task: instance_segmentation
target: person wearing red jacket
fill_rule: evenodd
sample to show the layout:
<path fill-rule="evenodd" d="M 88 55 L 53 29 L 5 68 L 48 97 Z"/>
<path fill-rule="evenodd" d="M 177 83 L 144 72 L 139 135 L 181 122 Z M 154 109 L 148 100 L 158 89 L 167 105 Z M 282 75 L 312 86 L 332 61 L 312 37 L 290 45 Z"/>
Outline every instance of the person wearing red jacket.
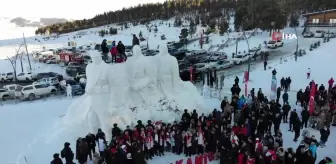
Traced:
<path fill-rule="evenodd" d="M 242 124 L 240 128 L 239 129 L 239 133 L 238 134 L 240 135 L 247 136 L 247 131 L 248 133 L 247 127 L 246 127 Z"/>
<path fill-rule="evenodd" d="M 112 49 L 111 47 L 110 52 L 112 56 L 112 62 L 116 62 L 116 56 L 118 55 L 118 51 L 116 45 L 115 46 L 115 41 L 113 41 L 112 44 Z"/>
<path fill-rule="evenodd" d="M 328 81 L 329 87 L 328 88 L 328 92 L 330 92 L 334 82 L 334 79 L 332 78 Z"/>
<path fill-rule="evenodd" d="M 247 161 L 246 164 L 255 164 L 255 158 L 249 156 Z"/>
<path fill-rule="evenodd" d="M 242 153 L 240 149 L 239 152 L 237 160 L 237 164 L 245 164 L 245 155 L 243 152 Z"/>

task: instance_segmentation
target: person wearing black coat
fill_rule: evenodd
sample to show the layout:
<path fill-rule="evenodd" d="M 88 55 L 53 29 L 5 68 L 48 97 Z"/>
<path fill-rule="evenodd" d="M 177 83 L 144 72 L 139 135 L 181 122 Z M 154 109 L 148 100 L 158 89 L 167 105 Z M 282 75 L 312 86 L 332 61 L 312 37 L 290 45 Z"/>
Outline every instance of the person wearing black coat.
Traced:
<path fill-rule="evenodd" d="M 287 103 L 286 103 L 282 106 L 283 116 L 282 114 L 283 118 L 283 123 L 288 123 L 288 116 L 290 109 L 291 111 L 291 106 Z"/>
<path fill-rule="evenodd" d="M 333 162 L 331 158 L 327 157 L 326 157 L 317 164 L 332 164 Z"/>
<path fill-rule="evenodd" d="M 276 69 L 275 68 L 272 72 L 272 74 L 274 77 L 277 73 Z"/>
<path fill-rule="evenodd" d="M 283 104 L 288 103 L 288 101 L 289 97 L 287 92 L 285 90 L 285 94 L 284 92 L 282 96 L 283 102 Z"/>
<path fill-rule="evenodd" d="M 281 89 L 285 89 L 285 85 L 286 81 L 283 76 L 280 81 L 280 85 Z"/>
<path fill-rule="evenodd" d="M 239 85 L 239 79 L 236 75 L 234 82 L 235 84 L 233 85 Z"/>
<path fill-rule="evenodd" d="M 189 114 L 187 109 L 185 109 L 183 114 L 182 117 L 182 121 L 184 118 L 189 125 L 191 118 L 190 112 Z"/>
<path fill-rule="evenodd" d="M 278 87 L 277 90 L 277 100 L 276 98 L 277 102 L 279 102 L 280 97 L 281 93 L 281 87 Z"/>
<path fill-rule="evenodd" d="M 61 157 L 64 158 L 65 158 L 66 163 L 64 164 L 74 164 L 73 160 L 74 158 L 74 154 L 70 147 L 70 143 L 66 142 L 65 144 L 64 142 L 64 147 L 61 152 Z"/>
<path fill-rule="evenodd" d="M 291 131 L 294 129 L 292 129 L 295 122 L 297 121 L 298 117 L 297 112 L 296 114 L 295 108 L 292 112 L 291 110 L 289 121 L 289 130 L 287 131 Z"/>
<path fill-rule="evenodd" d="M 91 153 L 92 157 L 95 152 L 96 142 L 95 143 L 96 139 L 95 141 L 95 135 L 91 133 L 87 133 L 89 134 L 85 137 L 85 140 L 87 143 L 90 149 L 90 154 L 92 151 L 92 155 Z"/>
<path fill-rule="evenodd" d="M 133 158 L 134 164 L 145 164 L 148 162 L 146 162 L 144 153 L 140 150 L 142 149 L 139 149 L 133 153 Z"/>
<path fill-rule="evenodd" d="M 127 164 L 127 159 L 126 155 L 127 153 L 121 148 L 119 148 L 117 154 L 117 164 Z M 124 144 L 123 146 L 125 146 Z"/>
<path fill-rule="evenodd" d="M 301 123 L 298 117 L 294 122 L 293 125 L 294 133 L 295 133 L 293 141 L 296 142 L 297 142 L 298 137 L 299 139 L 301 127 Z"/>
<path fill-rule="evenodd" d="M 325 125 L 323 129 L 320 130 L 321 137 L 320 138 L 320 144 L 323 148 L 325 145 L 325 144 L 327 141 L 330 134 L 330 129 Z"/>
<path fill-rule="evenodd" d="M 105 62 L 107 60 L 107 56 L 109 52 L 109 49 L 106 42 L 107 42 L 105 38 L 101 44 L 101 49 L 103 54 L 104 60 Z"/>
<path fill-rule="evenodd" d="M 250 92 L 251 98 L 252 96 L 252 101 L 254 101 L 255 97 L 255 89 L 253 87 L 252 90 Z"/>
<path fill-rule="evenodd" d="M 121 130 L 116 123 L 114 125 L 113 123 L 112 133 L 112 137 L 117 137 L 121 136 L 122 131 Z"/>
<path fill-rule="evenodd" d="M 260 87 L 259 90 L 257 94 L 257 97 L 260 102 L 264 102 L 264 98 L 265 99 L 263 92 L 262 94 L 262 91 Z"/>
<path fill-rule="evenodd" d="M 264 64 L 264 70 L 268 69 L 267 68 L 267 61 L 265 59 Z"/>
<path fill-rule="evenodd" d="M 308 121 L 310 116 L 308 110 L 305 108 L 304 107 L 301 113 L 302 119 L 302 127 L 305 126 L 303 127 L 307 128 Z"/>
<path fill-rule="evenodd" d="M 139 40 L 135 34 L 133 34 L 132 46 L 136 45 L 140 45 L 140 41 Z"/>
<path fill-rule="evenodd" d="M 221 146 L 220 150 L 219 148 L 220 156 L 220 164 L 227 164 L 229 157 L 229 149 L 228 149 L 223 146 Z"/>
<path fill-rule="evenodd" d="M 288 148 L 285 153 L 285 164 L 294 164 L 295 162 L 295 153 L 292 148 Z"/>
<path fill-rule="evenodd" d="M 97 133 L 95 137 L 95 138 L 97 142 L 99 138 L 103 138 L 106 142 L 105 133 L 99 128 Z"/>
<path fill-rule="evenodd" d="M 134 127 L 136 127 L 138 132 L 140 133 L 142 128 L 146 129 L 145 128 L 145 126 L 143 125 L 141 120 L 138 120 L 137 122 L 138 124 Z"/>
<path fill-rule="evenodd" d="M 63 164 L 62 160 L 60 159 L 62 158 L 60 158 L 58 153 L 55 153 L 53 156 L 53 161 L 52 159 L 51 164 Z"/>

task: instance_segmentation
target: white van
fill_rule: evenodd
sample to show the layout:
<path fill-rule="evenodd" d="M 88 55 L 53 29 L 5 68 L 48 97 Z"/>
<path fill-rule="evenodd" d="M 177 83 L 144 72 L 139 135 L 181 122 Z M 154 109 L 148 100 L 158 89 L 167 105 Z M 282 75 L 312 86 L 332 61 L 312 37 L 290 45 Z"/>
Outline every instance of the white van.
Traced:
<path fill-rule="evenodd" d="M 317 30 L 315 33 L 314 37 L 317 38 L 323 38 L 325 34 L 326 33 L 322 30 Z"/>

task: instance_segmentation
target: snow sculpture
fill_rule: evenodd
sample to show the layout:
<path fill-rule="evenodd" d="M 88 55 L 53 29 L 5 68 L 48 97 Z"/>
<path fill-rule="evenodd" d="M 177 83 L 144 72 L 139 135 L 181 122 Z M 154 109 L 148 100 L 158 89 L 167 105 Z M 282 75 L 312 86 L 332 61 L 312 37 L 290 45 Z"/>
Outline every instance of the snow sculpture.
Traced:
<path fill-rule="evenodd" d="M 156 84 L 157 79 L 155 69 L 151 67 L 152 63 L 149 58 L 146 58 L 141 52 L 141 48 L 137 45 L 136 44 L 133 48 L 133 55 L 131 60 L 127 63 L 128 65 L 129 77 L 128 77 L 130 85 L 130 92 L 131 100 L 133 104 L 133 106 L 137 107 L 140 103 L 146 106 L 149 106 L 157 104 L 160 98 L 158 95 L 158 89 Z"/>
<path fill-rule="evenodd" d="M 127 107 L 126 100 L 128 84 L 127 81 L 127 74 L 125 65 L 109 65 L 104 62 L 103 61 L 99 52 L 92 51 L 91 54 L 92 62 L 86 68 L 87 81 L 86 86 L 86 94 L 77 99 L 70 105 L 66 114 L 60 126 L 61 127 L 65 127 L 66 133 L 72 132 L 76 136 L 82 136 L 90 132 L 96 132 L 98 128 L 101 128 L 105 133 L 108 138 L 110 138 L 110 129 L 116 122 L 120 127 L 124 127 L 132 122 L 132 115 L 125 113 Z"/>
<path fill-rule="evenodd" d="M 196 87 L 189 81 L 185 82 L 180 79 L 179 73 L 179 69 L 177 59 L 169 54 L 167 46 L 163 43 L 159 48 L 160 54 L 158 55 L 159 61 L 159 83 L 160 88 L 167 98 L 168 100 L 172 98 L 176 103 L 183 108 L 188 109 L 203 109 L 204 105 L 203 99 L 198 92 Z"/>

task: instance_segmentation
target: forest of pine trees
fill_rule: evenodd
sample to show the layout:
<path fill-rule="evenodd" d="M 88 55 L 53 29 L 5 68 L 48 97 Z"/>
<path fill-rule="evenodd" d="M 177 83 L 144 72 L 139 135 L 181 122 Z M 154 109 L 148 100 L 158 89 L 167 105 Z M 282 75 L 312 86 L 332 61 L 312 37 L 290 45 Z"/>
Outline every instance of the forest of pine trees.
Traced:
<path fill-rule="evenodd" d="M 193 24 L 205 26 L 209 25 L 212 28 L 217 27 L 222 33 L 228 30 L 228 20 L 233 13 L 235 13 L 235 29 L 240 30 L 245 30 L 252 29 L 256 27 L 266 30 L 273 29 L 280 29 L 287 25 L 288 20 L 296 18 L 303 13 L 336 8 L 336 1 L 326 0 L 170 0 L 163 3 L 155 3 L 140 5 L 116 11 L 112 11 L 97 15 L 91 19 L 85 19 L 62 23 L 39 28 L 35 32 L 36 35 L 43 34 L 47 31 L 51 33 L 56 33 L 61 34 L 105 25 L 115 23 L 123 24 L 126 22 L 145 24 L 150 21 L 157 19 L 166 20 L 175 16 L 182 16 L 187 19 L 193 20 Z"/>

